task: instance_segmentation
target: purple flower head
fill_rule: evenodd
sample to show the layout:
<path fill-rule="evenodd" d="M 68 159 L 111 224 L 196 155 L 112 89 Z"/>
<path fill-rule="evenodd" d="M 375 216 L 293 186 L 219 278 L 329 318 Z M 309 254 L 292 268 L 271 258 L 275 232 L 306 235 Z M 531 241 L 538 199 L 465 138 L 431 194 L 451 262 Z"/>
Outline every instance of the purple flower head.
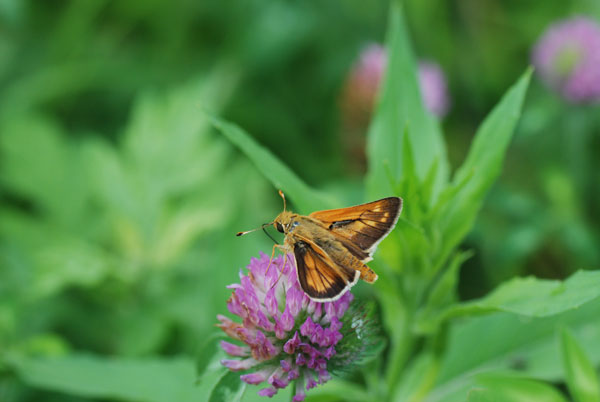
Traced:
<path fill-rule="evenodd" d="M 268 386 L 260 390 L 259 395 L 272 396 L 295 380 L 296 393 L 294 400 L 303 400 L 307 389 L 326 382 L 331 378 L 330 371 L 351 364 L 357 354 L 353 345 L 363 338 L 352 324 L 352 315 L 346 313 L 354 296 L 348 291 L 339 299 L 333 302 L 318 303 L 310 300 L 301 290 L 291 254 L 287 256 L 287 262 L 284 266 L 282 256 L 273 259 L 268 271 L 269 257 L 262 253 L 259 259 L 253 258 L 247 268 L 247 275 L 240 273 L 240 283 L 228 286 L 234 291 L 227 304 L 228 310 L 241 319 L 241 324 L 221 315 L 217 316 L 220 328 L 230 337 L 238 341 L 239 345 L 223 341 L 221 345 L 226 353 L 239 359 L 221 360 L 223 365 L 233 371 L 252 370 L 241 375 L 241 380 L 250 384 L 264 384 Z M 345 348 L 345 342 L 350 342 L 351 347 Z"/>
<path fill-rule="evenodd" d="M 377 44 L 369 44 L 361 53 L 358 61 L 352 69 L 348 79 L 345 103 L 363 111 L 370 113 L 374 103 L 375 97 L 387 64 L 387 54 L 384 48 Z M 438 117 L 444 117 L 449 108 L 449 102 L 445 75 L 438 64 L 430 61 L 423 61 L 418 64 L 418 80 L 425 107 L 433 114 Z"/>
<path fill-rule="evenodd" d="M 579 16 L 558 22 L 547 29 L 534 47 L 532 55 L 532 61 L 538 73 L 546 84 L 558 92 L 569 101 L 575 103 L 600 101 L 600 26 L 598 22 L 588 17 Z"/>

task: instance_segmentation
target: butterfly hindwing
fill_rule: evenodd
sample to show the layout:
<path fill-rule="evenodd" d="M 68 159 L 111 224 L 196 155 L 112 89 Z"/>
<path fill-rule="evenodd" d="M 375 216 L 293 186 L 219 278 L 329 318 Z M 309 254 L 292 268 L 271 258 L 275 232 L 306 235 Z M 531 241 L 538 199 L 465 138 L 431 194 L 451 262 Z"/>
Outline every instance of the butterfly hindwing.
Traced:
<path fill-rule="evenodd" d="M 345 244 L 352 253 L 363 261 L 369 261 L 379 242 L 389 234 L 394 227 L 399 217 L 402 206 L 402 199 L 398 197 L 389 197 L 376 201 L 347 208 L 319 211 L 310 214 L 309 216 L 320 221 Z M 360 254 L 352 248 L 359 248 L 367 257 L 361 258 Z"/>
<path fill-rule="evenodd" d="M 299 240 L 294 243 L 294 254 L 296 262 L 299 283 L 303 290 L 311 299 L 319 301 L 332 301 L 338 298 L 358 280 L 359 272 L 345 267 L 339 267 L 321 250 L 315 245 L 302 240 Z"/>

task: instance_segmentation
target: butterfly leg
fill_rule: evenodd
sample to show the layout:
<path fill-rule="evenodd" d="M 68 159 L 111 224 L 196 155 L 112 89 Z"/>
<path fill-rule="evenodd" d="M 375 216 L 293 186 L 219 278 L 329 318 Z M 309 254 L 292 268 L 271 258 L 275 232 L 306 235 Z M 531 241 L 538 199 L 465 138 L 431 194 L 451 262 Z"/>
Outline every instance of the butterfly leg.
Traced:
<path fill-rule="evenodd" d="M 265 272 L 265 276 L 267 274 L 274 258 L 276 249 L 279 249 L 283 251 L 284 253 L 284 257 L 285 257 L 287 249 L 286 247 L 278 244 L 273 245 L 272 254 L 270 258 L 269 263 Z"/>
<path fill-rule="evenodd" d="M 271 287 L 272 288 L 276 286 L 280 279 L 284 269 L 287 262 L 287 253 L 284 253 L 284 258 L 282 267 L 278 274 L 277 280 L 274 283 Z"/>
<path fill-rule="evenodd" d="M 277 279 L 273 284 L 271 288 L 275 287 L 279 281 L 284 270 L 287 262 L 287 254 L 289 250 L 288 247 L 279 245 L 274 245 L 273 249 L 273 253 L 275 252 L 275 248 L 279 248 L 283 253 L 284 257 L 282 267 L 279 271 Z M 268 270 L 269 266 L 268 268 L 267 266 L 267 272 Z"/>

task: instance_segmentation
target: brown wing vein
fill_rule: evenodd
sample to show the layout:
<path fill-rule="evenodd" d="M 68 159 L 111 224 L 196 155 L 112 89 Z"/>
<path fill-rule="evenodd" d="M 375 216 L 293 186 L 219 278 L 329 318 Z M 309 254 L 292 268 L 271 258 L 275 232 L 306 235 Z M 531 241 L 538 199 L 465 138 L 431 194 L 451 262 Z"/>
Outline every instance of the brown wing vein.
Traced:
<path fill-rule="evenodd" d="M 402 200 L 397 197 L 389 197 L 377 201 L 352 207 L 333 210 L 317 211 L 309 216 L 320 221 L 333 233 L 337 236 L 347 249 L 354 255 L 364 261 L 369 259 L 379 242 L 392 230 L 396 223 L 402 207 Z M 361 250 L 359 251 L 352 247 L 355 245 Z"/>

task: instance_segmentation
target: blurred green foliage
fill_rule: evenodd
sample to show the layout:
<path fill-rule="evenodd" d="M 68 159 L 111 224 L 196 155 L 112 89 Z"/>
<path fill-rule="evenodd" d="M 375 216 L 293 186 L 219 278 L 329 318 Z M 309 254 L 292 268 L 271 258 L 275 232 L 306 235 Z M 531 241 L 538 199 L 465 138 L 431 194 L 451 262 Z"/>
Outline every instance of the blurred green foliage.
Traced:
<path fill-rule="evenodd" d="M 597 105 L 569 106 L 533 78 L 526 96 L 529 50 L 544 28 L 555 20 L 578 13 L 600 18 L 598 1 L 505 2 L 406 0 L 403 14 L 394 6 L 382 1 L 279 2 L 159 1 L 55 0 L 45 2 L 0 0 L 0 402 L 117 400 L 142 401 L 233 400 L 258 401 L 255 387 L 239 388 L 239 381 L 217 364 L 215 315 L 226 311 L 227 284 L 235 282 L 239 268 L 272 244 L 259 234 L 238 239 L 232 234 L 270 220 L 282 209 L 275 188 L 282 188 L 298 212 L 349 205 L 394 193 L 404 198 L 406 208 L 396 229 L 381 247 L 372 266 L 382 278 L 372 287 L 357 285 L 357 297 L 376 300 L 388 348 L 374 361 L 349 376 L 309 392 L 310 400 L 485 401 L 501 396 L 506 400 L 530 400 L 530 395 L 547 395 L 548 400 L 594 400 L 598 394 L 599 343 L 598 271 L 575 271 L 600 267 L 600 111 Z M 343 151 L 339 99 L 346 75 L 362 46 L 371 41 L 383 42 L 387 32 L 390 66 L 368 134 L 366 179 L 356 175 Z M 448 76 L 453 109 L 447 119 L 439 123 L 422 108 L 414 68 L 414 57 L 438 60 Z"/>

